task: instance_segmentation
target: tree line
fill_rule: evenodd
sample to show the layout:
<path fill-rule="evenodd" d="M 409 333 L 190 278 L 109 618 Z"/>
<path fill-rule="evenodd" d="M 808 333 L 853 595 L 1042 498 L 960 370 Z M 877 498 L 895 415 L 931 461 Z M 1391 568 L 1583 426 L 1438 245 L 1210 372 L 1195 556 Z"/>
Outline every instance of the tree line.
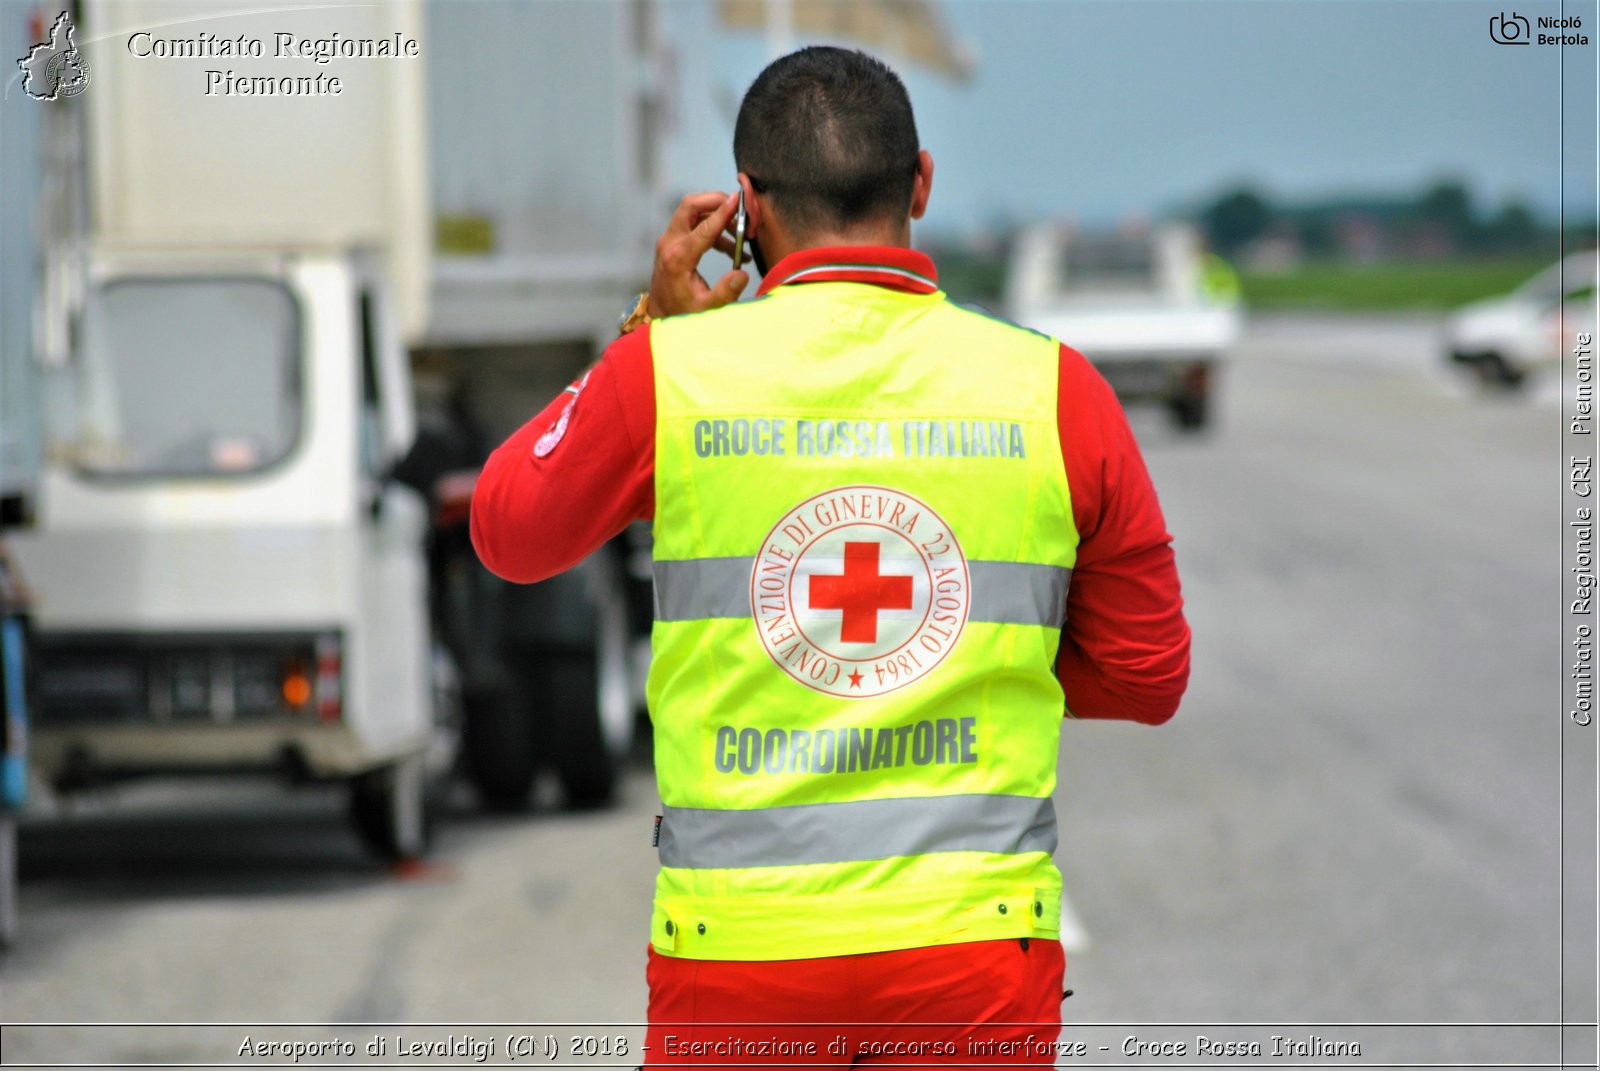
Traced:
<path fill-rule="evenodd" d="M 1513 197 L 1496 207 L 1477 204 L 1467 186 L 1455 178 L 1435 182 L 1414 196 L 1328 198 L 1312 202 L 1280 203 L 1258 188 L 1244 184 L 1226 191 L 1203 205 L 1195 215 L 1214 249 L 1225 256 L 1237 256 L 1261 240 L 1276 239 L 1293 244 L 1301 255 L 1312 257 L 1337 257 L 1361 250 L 1443 256 L 1520 254 L 1547 252 L 1558 233 L 1555 227 L 1540 220 L 1526 203 Z M 1594 222 L 1569 225 L 1569 240 L 1593 239 Z"/>

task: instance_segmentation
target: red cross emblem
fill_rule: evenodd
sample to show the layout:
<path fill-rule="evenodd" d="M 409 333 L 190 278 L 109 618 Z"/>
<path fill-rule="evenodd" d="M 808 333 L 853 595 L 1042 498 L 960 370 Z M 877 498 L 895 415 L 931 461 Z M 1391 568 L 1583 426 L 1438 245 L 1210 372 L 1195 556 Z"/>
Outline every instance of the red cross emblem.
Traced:
<path fill-rule="evenodd" d="M 844 575 L 814 575 L 810 578 L 809 595 L 811 608 L 843 611 L 840 641 L 854 643 L 876 643 L 878 628 L 878 611 L 888 609 L 910 609 L 913 604 L 913 579 L 909 576 L 882 575 L 879 571 L 880 543 L 851 541 L 845 543 Z"/>
<path fill-rule="evenodd" d="M 776 665 L 797 682 L 816 691 L 842 699 L 869 699 L 912 684 L 937 668 L 960 639 L 970 603 L 970 577 L 967 562 L 954 532 L 928 503 L 896 489 L 877 485 L 847 485 L 820 492 L 797 504 L 775 522 L 752 559 L 749 593 L 756 636 Z"/>

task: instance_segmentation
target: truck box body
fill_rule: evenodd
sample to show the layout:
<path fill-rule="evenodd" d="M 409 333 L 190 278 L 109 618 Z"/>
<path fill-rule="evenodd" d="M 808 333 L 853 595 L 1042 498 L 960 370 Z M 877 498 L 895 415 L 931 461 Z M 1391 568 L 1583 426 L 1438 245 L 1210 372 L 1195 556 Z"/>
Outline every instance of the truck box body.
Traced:
<path fill-rule="evenodd" d="M 82 96 L 90 108 L 92 201 L 96 239 L 114 245 L 377 248 L 387 251 L 407 340 L 441 346 L 594 340 L 614 327 L 619 306 L 647 278 L 657 184 L 654 67 L 647 59 L 652 13 L 644 3 L 544 2 L 305 4 L 259 11 L 170 0 L 93 0 L 84 11 L 94 82 Z M 417 55 L 405 58 L 274 59 L 282 39 L 324 41 L 333 37 L 415 40 Z M 222 96 L 216 75 L 338 76 L 338 96 Z M 266 57 L 143 55 L 204 34 L 260 41 Z M 436 232 L 445 234 L 444 258 L 432 260 Z M 466 243 L 451 237 L 465 225 L 473 232 Z"/>
<path fill-rule="evenodd" d="M 81 97 L 89 109 L 92 225 L 96 243 L 114 247 L 181 249 L 376 249 L 384 254 L 406 337 L 419 336 L 427 317 L 429 229 L 425 80 L 428 69 L 420 6 L 414 3 L 276 6 L 270 10 L 166 0 L 99 0 L 86 5 L 80 42 L 92 66 L 92 82 Z M 276 58 L 285 39 L 300 53 L 299 42 L 328 40 L 340 38 L 416 40 L 417 56 L 397 58 Z M 340 79 L 338 95 L 223 95 L 213 73 Z M 259 41 L 264 58 L 164 54 L 203 37 Z"/>
<path fill-rule="evenodd" d="M 571 340 L 608 341 L 625 300 L 648 281 L 651 243 L 659 215 L 652 201 L 655 184 L 652 67 L 646 58 L 650 4 L 554 0 L 550 2 L 433 3 L 426 8 L 430 70 L 428 98 L 436 122 L 430 128 L 433 201 L 436 221 L 476 224 L 476 237 L 437 257 L 428 343 L 440 346 L 520 345 Z"/>

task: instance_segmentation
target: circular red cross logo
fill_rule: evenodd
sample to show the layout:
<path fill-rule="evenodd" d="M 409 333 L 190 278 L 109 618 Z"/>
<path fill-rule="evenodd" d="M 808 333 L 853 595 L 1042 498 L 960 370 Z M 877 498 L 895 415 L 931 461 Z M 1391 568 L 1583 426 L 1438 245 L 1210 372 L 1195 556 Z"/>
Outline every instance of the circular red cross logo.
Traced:
<path fill-rule="evenodd" d="M 970 599 L 970 579 L 965 557 L 951 528 L 926 503 L 895 489 L 866 485 L 835 488 L 805 500 L 780 518 L 762 542 L 751 574 L 751 603 L 760 640 L 774 661 L 800 683 L 831 695 L 855 699 L 880 695 L 919 680 L 941 662 L 957 642 L 966 621 Z"/>

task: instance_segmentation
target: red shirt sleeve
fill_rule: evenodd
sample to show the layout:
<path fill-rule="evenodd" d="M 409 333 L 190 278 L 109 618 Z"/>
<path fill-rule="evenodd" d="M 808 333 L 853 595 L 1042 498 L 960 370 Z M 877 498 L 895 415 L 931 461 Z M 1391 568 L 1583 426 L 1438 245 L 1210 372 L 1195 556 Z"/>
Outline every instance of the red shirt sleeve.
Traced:
<path fill-rule="evenodd" d="M 614 341 L 594 367 L 503 443 L 487 460 L 473 492 L 471 519 L 472 542 L 486 568 L 505 579 L 525 583 L 541 580 L 572 567 L 636 520 L 652 516 L 655 419 L 653 370 L 647 325 Z"/>
<path fill-rule="evenodd" d="M 1081 718 L 1111 718 L 1158 724 L 1174 715 L 1188 680 L 1190 639 L 1171 542 L 1151 480 L 1123 410 L 1107 382 L 1080 353 L 1062 345 L 1057 409 L 1060 437 L 1080 542 L 1057 665 L 1069 715 Z"/>

